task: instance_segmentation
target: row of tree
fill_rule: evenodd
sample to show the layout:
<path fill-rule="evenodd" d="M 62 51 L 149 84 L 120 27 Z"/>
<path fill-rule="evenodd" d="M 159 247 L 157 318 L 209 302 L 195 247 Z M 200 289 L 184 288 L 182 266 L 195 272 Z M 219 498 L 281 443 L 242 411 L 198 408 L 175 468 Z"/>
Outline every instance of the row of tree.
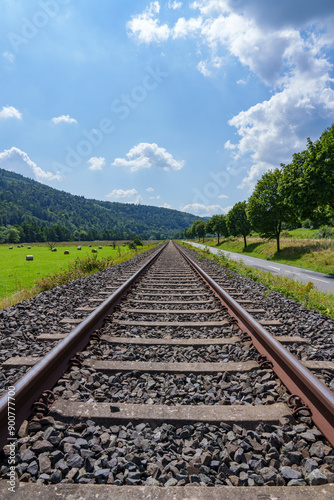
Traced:
<path fill-rule="evenodd" d="M 40 226 L 35 222 L 29 222 L 25 221 L 20 225 L 14 225 L 0 226 L 0 243 L 20 243 L 45 242 L 50 241 L 54 242 L 73 241 L 90 241 L 99 240 L 103 241 L 122 240 L 132 240 L 136 235 L 136 233 L 110 229 L 100 231 L 93 229 L 86 231 L 83 229 L 78 229 L 71 231 L 63 225 Z M 165 235 L 158 233 L 144 233 L 141 237 L 145 240 L 155 240 L 166 239 Z M 180 232 L 175 237 L 181 237 Z"/>
<path fill-rule="evenodd" d="M 257 183 L 253 192 L 248 201 L 240 202 L 233 206 L 227 215 L 215 215 L 206 222 L 199 220 L 195 221 L 191 227 L 185 230 L 185 238 L 194 237 L 203 238 L 207 234 L 217 234 L 219 243 L 219 236 L 243 236 L 245 248 L 247 244 L 247 237 L 252 230 L 258 232 L 262 238 L 276 239 L 278 252 L 280 248 L 280 235 L 284 225 L 298 226 L 302 220 L 308 219 L 317 223 L 326 223 L 333 224 L 334 214 L 334 125 L 333 125 L 324 131 L 319 140 L 312 142 L 309 138 L 307 149 L 299 153 L 294 154 L 292 162 L 287 165 L 281 164 L 281 168 L 265 173 Z"/>

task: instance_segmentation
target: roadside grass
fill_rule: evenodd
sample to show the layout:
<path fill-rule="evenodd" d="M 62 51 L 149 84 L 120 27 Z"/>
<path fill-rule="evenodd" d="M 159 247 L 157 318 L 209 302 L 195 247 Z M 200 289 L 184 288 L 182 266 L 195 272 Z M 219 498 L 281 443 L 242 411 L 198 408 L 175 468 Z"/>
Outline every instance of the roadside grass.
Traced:
<path fill-rule="evenodd" d="M 330 317 L 334 320 L 334 295 L 321 292 L 315 288 L 312 282 L 304 284 L 300 282 L 292 280 L 286 277 L 272 274 L 246 265 L 240 262 L 233 261 L 228 259 L 222 255 L 221 256 L 212 254 L 207 250 L 202 250 L 187 244 L 182 243 L 185 247 L 197 252 L 200 257 L 206 258 L 216 262 L 224 267 L 233 271 L 240 275 L 251 279 L 267 287 L 268 293 L 264 292 L 264 298 L 269 292 L 269 290 L 273 290 L 287 297 L 292 299 L 310 309 Z"/>
<path fill-rule="evenodd" d="M 88 247 L 89 242 L 81 243 L 56 243 L 57 252 L 52 252 L 46 244 L 25 244 L 23 248 L 16 245 L 9 251 L 9 245 L 0 245 L 0 309 L 13 305 L 21 301 L 26 300 L 41 292 L 82 277 L 87 276 L 101 270 L 129 259 L 142 252 L 151 248 L 156 245 L 151 243 L 130 250 L 127 246 L 117 245 L 115 249 L 107 242 L 92 242 L 92 248 Z M 26 255 L 33 255 L 34 261 L 26 261 Z M 90 252 L 93 248 L 97 249 L 97 253 Z M 64 250 L 69 250 L 69 254 L 64 254 Z M 81 250 L 77 250 L 77 246 L 81 246 Z M 31 245 L 31 249 L 26 248 Z"/>
<path fill-rule="evenodd" d="M 318 229 L 313 229 L 300 228 L 296 229 L 287 231 L 290 235 L 296 238 L 313 238 L 313 236 L 317 231 L 318 233 Z"/>
<path fill-rule="evenodd" d="M 276 240 L 272 240 L 268 241 L 258 237 L 251 237 L 247 238 L 247 248 L 244 250 L 243 238 L 221 238 L 219 246 L 217 244 L 217 238 L 205 238 L 205 245 L 222 249 L 229 252 L 234 252 L 280 263 L 294 266 L 327 274 L 334 274 L 334 239 L 306 239 L 282 236 L 281 241 L 281 251 L 277 254 L 276 247 Z"/>

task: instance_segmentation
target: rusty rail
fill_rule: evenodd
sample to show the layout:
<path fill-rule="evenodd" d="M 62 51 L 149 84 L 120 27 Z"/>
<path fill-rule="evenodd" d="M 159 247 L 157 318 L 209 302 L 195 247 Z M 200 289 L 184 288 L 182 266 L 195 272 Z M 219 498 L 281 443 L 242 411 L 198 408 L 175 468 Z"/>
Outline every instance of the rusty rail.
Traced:
<path fill-rule="evenodd" d="M 39 362 L 22 377 L 15 385 L 15 428 L 17 430 L 23 421 L 31 414 L 33 406 L 43 392 L 52 388 L 68 367 L 71 359 L 87 345 L 90 340 L 92 333 L 98 329 L 102 324 L 105 318 L 111 313 L 122 298 L 132 287 L 142 275 L 155 261 L 164 249 L 167 244 L 166 243 L 130 278 L 99 306 L 72 331 L 65 339 L 60 342 Z M 8 441 L 8 391 L 0 398 L 0 451 Z"/>
<path fill-rule="evenodd" d="M 232 298 L 189 257 L 179 246 L 175 245 L 179 252 L 191 266 L 203 279 L 208 284 L 228 310 L 229 314 L 235 318 L 240 329 L 246 334 L 250 336 L 255 347 L 261 355 L 265 356 L 266 360 L 272 363 L 272 367 L 278 377 L 295 398 L 299 398 L 300 408 L 308 407 L 311 413 L 314 422 L 330 443 L 334 447 L 334 394 L 316 377 L 294 356 L 284 347 Z"/>

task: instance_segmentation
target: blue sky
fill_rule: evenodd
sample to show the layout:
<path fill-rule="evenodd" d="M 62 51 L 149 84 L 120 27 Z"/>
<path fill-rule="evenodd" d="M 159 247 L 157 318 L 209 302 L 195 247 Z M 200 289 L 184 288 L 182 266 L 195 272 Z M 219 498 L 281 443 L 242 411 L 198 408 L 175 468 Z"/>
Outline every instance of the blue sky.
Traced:
<path fill-rule="evenodd" d="M 203 216 L 227 212 L 235 203 L 248 198 L 258 178 L 267 170 L 289 162 L 293 153 L 305 149 L 307 137 L 316 140 L 325 128 L 334 123 L 334 52 L 334 6 L 332 0 L 200 0 L 196 1 L 98 0 L 0 0 L 0 167 L 17 172 L 61 190 L 91 198 L 169 207 Z"/>

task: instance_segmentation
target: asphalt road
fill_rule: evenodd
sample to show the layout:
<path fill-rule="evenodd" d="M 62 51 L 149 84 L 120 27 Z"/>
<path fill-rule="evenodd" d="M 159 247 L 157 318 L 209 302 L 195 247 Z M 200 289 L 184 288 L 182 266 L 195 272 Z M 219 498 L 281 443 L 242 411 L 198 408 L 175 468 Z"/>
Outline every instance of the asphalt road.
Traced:
<path fill-rule="evenodd" d="M 305 283 L 311 281 L 317 289 L 321 291 L 334 294 L 334 275 L 330 275 L 312 271 L 292 266 L 248 256 L 243 256 L 242 254 L 224 251 L 225 250 L 209 247 L 208 248 L 212 254 L 218 254 L 218 252 L 222 252 L 229 258 L 233 260 L 240 261 L 247 265 L 276 274 L 289 277 L 289 278 Z M 193 242 L 187 242 L 188 244 L 203 249 L 207 246 Z"/>

